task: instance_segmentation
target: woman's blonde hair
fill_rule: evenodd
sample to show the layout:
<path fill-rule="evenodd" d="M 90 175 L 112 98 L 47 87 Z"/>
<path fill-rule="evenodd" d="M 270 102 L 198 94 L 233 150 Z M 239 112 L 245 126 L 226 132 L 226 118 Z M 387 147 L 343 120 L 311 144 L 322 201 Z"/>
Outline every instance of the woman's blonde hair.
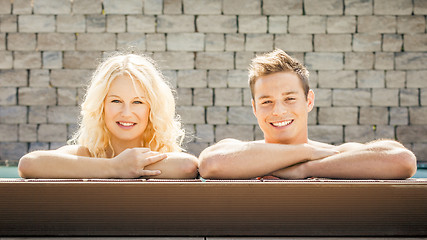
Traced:
<path fill-rule="evenodd" d="M 158 69 L 152 59 L 146 56 L 133 54 L 125 54 L 121 53 L 108 58 L 99 65 L 92 76 L 81 107 L 81 118 L 79 129 L 68 143 L 73 144 L 78 144 L 87 148 L 93 157 L 107 157 L 107 149 L 113 150 L 111 143 L 111 137 L 104 120 L 104 100 L 109 90 L 112 81 L 119 76 L 125 74 L 131 78 L 134 86 L 141 84 L 148 103 L 150 107 L 149 121 L 145 131 L 141 137 L 141 146 L 149 148 L 153 151 L 164 152 L 168 152 L 181 151 L 181 143 L 184 136 L 184 132 L 179 121 L 179 117 L 175 112 L 175 100 L 171 89 L 166 82 L 164 77 Z"/>

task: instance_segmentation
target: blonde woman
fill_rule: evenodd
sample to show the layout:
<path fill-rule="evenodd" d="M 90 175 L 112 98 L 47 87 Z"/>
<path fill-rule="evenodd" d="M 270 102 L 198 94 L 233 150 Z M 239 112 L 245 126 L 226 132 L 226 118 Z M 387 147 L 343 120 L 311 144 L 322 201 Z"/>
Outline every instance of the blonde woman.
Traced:
<path fill-rule="evenodd" d="M 67 145 L 56 150 L 36 151 L 24 155 L 20 160 L 18 169 L 21 177 L 28 178 L 136 178 L 140 177 L 155 178 L 195 178 L 197 174 L 198 159 L 194 156 L 181 152 L 180 143 L 183 137 L 184 133 L 175 113 L 175 101 L 171 90 L 151 59 L 147 57 L 133 54 L 120 54 L 107 59 L 99 65 L 93 75 L 81 107 L 81 120 L 79 129 Z"/>

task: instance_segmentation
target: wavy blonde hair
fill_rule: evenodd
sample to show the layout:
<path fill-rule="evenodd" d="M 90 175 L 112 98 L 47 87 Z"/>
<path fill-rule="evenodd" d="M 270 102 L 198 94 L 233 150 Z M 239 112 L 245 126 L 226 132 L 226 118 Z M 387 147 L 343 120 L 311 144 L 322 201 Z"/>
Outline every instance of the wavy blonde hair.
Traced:
<path fill-rule="evenodd" d="M 68 143 L 81 145 L 87 148 L 93 157 L 107 157 L 107 149 L 113 150 L 111 142 L 111 135 L 105 124 L 104 115 L 104 100 L 109 90 L 112 81 L 119 76 L 125 74 L 131 78 L 134 86 L 141 84 L 150 107 L 150 111 L 148 124 L 144 132 L 141 137 L 141 147 L 149 147 L 152 151 L 165 152 L 183 151 L 180 146 L 184 135 L 179 118 L 175 111 L 175 100 L 172 91 L 161 72 L 160 72 L 152 59 L 146 56 L 133 54 L 125 54 L 121 53 L 108 58 L 99 65 L 93 74 L 81 106 L 81 115 L 79 129 Z"/>

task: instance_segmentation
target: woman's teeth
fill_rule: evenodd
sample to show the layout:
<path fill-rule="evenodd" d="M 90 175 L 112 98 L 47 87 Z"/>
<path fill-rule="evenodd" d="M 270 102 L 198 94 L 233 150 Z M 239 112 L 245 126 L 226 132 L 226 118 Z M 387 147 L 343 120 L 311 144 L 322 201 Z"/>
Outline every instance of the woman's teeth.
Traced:
<path fill-rule="evenodd" d="M 271 124 L 276 127 L 280 127 L 288 125 L 293 121 L 291 120 L 287 121 L 275 122 L 271 123 Z"/>
<path fill-rule="evenodd" d="M 131 126 L 135 124 L 133 123 L 119 122 L 118 122 L 120 125 L 128 127 L 129 126 Z"/>

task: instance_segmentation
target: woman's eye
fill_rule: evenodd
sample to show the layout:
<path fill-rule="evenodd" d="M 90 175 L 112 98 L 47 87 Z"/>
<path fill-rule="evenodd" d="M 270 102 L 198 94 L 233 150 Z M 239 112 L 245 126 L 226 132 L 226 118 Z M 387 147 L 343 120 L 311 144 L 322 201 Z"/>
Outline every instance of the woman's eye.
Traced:
<path fill-rule="evenodd" d="M 118 100 L 113 100 L 110 102 L 115 103 L 120 103 L 120 101 Z"/>
<path fill-rule="evenodd" d="M 143 102 L 141 101 L 135 101 L 132 103 L 137 104 L 143 104 Z"/>

